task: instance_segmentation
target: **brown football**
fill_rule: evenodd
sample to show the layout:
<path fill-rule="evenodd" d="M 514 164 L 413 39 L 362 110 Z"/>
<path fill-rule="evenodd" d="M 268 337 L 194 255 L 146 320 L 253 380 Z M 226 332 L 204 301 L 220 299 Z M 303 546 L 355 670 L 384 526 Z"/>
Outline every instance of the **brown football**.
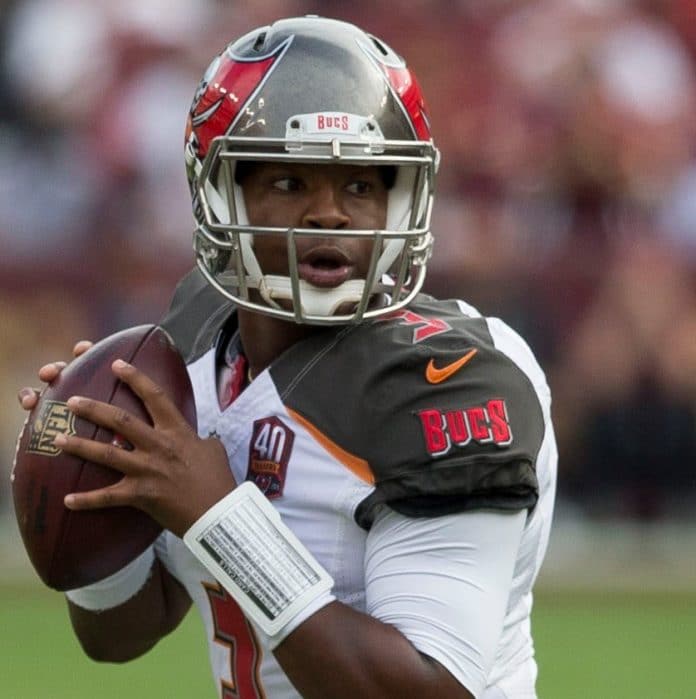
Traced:
<path fill-rule="evenodd" d="M 117 471 L 64 453 L 53 445 L 55 435 L 61 432 L 105 442 L 119 439 L 113 433 L 75 416 L 67 409 L 66 402 L 71 395 L 82 395 L 123 408 L 152 424 L 144 405 L 128 386 L 116 378 L 111 369 L 112 362 L 118 358 L 124 359 L 141 370 L 162 387 L 192 426 L 196 427 L 196 414 L 192 388 L 184 361 L 167 333 L 160 326 L 144 325 L 125 330 L 105 338 L 69 364 L 56 379 L 42 391 L 38 403 L 28 416 L 18 441 L 12 476 L 12 486 L 15 510 L 22 538 L 32 564 L 45 584 L 56 590 L 74 589 L 97 581 L 119 570 L 147 548 L 161 532 L 161 527 L 145 513 L 131 507 L 123 507 L 86 511 L 70 511 L 63 504 L 65 494 L 96 489 L 115 483 L 123 476 Z"/>

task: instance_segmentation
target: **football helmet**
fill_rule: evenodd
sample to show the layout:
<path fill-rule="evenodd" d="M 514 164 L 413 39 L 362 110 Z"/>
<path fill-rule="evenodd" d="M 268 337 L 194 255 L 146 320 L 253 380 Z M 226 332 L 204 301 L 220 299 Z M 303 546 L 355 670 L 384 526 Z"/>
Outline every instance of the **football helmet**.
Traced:
<path fill-rule="evenodd" d="M 250 32 L 226 47 L 210 64 L 196 92 L 187 122 L 185 158 L 197 228 L 194 234 L 194 249 L 200 271 L 216 289 L 243 308 L 308 324 L 345 324 L 386 314 L 406 305 L 422 287 L 432 246 L 430 219 L 439 154 L 432 140 L 425 104 L 419 85 L 403 60 L 380 40 L 345 22 L 309 16 L 283 20 Z M 234 179 L 237 162 L 271 161 L 388 166 L 397 174 L 388 194 L 386 228 L 382 230 L 332 229 L 331 236 L 369 236 L 376 240 L 366 279 L 350 279 L 334 288 L 318 288 L 299 277 L 295 240 L 301 236 L 326 236 L 326 230 L 251 226 L 247 218 L 242 188 Z M 265 274 L 254 253 L 254 238 L 260 235 L 284 236 L 287 243 L 289 276 Z M 376 293 L 383 296 L 379 304 L 370 303 Z"/>

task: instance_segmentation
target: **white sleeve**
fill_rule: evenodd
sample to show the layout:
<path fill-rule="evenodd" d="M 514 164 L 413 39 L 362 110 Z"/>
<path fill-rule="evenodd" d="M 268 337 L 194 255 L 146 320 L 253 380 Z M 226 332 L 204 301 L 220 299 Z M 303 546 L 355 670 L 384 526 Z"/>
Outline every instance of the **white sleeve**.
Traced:
<path fill-rule="evenodd" d="M 526 519 L 526 511 L 511 513 L 476 511 L 431 518 L 408 518 L 384 506 L 378 514 L 367 538 L 366 555 L 366 594 L 367 610 L 370 615 L 399 629 L 419 651 L 437 660 L 476 697 L 482 696 L 494 660 L 507 609 L 515 562 Z"/>

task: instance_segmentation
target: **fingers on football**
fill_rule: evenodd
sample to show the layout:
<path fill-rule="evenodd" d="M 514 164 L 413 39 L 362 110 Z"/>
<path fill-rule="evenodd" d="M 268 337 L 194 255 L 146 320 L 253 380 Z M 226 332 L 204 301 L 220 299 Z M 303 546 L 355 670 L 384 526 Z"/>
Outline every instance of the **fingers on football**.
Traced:
<path fill-rule="evenodd" d="M 19 403 L 24 410 L 32 410 L 38 401 L 39 395 L 39 391 L 29 387 L 24 387 L 19 390 L 17 395 Z"/>
<path fill-rule="evenodd" d="M 183 417 L 173 402 L 160 386 L 149 377 L 132 365 L 120 360 L 116 360 L 113 365 L 113 371 L 120 379 L 127 383 L 137 396 L 142 400 L 155 424 L 188 424 Z"/>
<path fill-rule="evenodd" d="M 155 438 L 149 425 L 122 408 L 81 396 L 73 396 L 67 400 L 67 406 L 75 415 L 108 429 L 120 436 L 136 447 L 146 448 L 154 444 Z"/>
<path fill-rule="evenodd" d="M 38 374 L 40 380 L 46 383 L 49 383 L 54 380 L 67 365 L 67 363 L 62 361 L 56 361 L 44 365 L 39 369 Z"/>
<path fill-rule="evenodd" d="M 55 447 L 88 461 L 101 464 L 115 469 L 125 474 L 138 472 L 138 461 L 132 452 L 119 446 L 114 442 L 108 443 L 85 439 L 73 435 L 69 436 L 60 434 L 54 440 Z"/>
<path fill-rule="evenodd" d="M 93 342 L 86 340 L 82 340 L 75 343 L 73 347 L 73 357 L 77 358 L 93 346 Z"/>
<path fill-rule="evenodd" d="M 115 484 L 102 489 L 78 493 L 72 493 L 65 496 L 64 503 L 67 508 L 73 510 L 77 510 L 100 509 L 121 506 L 128 506 L 132 504 L 133 497 L 123 485 L 123 480 Z"/>

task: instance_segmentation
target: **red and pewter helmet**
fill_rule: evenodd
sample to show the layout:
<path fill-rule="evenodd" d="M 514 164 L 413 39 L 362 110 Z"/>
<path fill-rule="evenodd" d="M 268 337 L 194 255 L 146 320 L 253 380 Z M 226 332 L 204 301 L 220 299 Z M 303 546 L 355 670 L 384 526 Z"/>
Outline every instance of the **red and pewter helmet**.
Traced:
<path fill-rule="evenodd" d="M 401 58 L 379 40 L 348 23 L 310 16 L 285 20 L 254 30 L 229 45 L 210 65 L 196 93 L 189 116 L 185 147 L 187 171 L 197 225 L 194 242 L 198 266 L 210 284 L 240 307 L 308 324 L 344 324 L 384 315 L 406 305 L 422 287 L 432 246 L 430 222 L 438 153 L 432 141 L 424 102 L 418 83 Z M 366 279 L 350 279 L 334 288 L 317 288 L 299 277 L 295 243 L 298 236 L 326 236 L 326 230 L 250 226 L 240 186 L 234 179 L 238 161 L 270 161 L 389 166 L 397 173 L 389 194 L 385 230 L 332 229 L 331 236 L 372 237 L 376 242 Z M 289 277 L 265 274 L 254 253 L 254 236 L 279 235 L 287 239 Z M 374 294 L 382 294 L 386 301 L 377 308 L 368 305 Z M 292 300 L 292 310 L 281 307 L 281 300 Z M 262 300 L 250 297 L 250 289 L 256 289 Z"/>

